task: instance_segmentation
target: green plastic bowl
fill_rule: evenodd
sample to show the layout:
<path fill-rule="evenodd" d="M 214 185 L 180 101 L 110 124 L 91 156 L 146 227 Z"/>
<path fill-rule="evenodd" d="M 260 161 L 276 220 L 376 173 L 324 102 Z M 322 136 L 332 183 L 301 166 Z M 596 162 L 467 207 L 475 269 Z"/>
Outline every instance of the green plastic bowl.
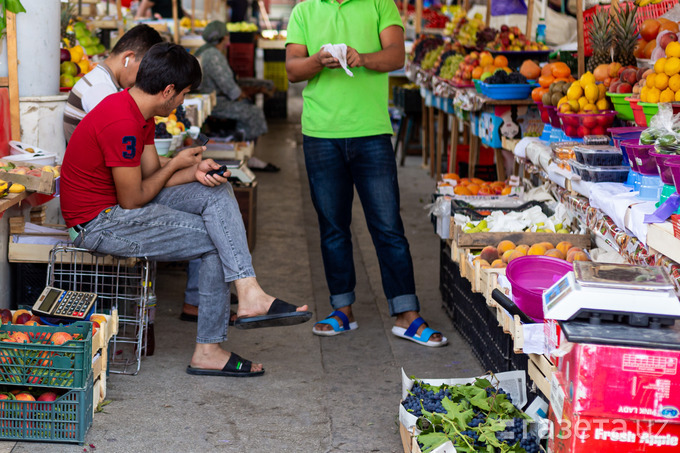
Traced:
<path fill-rule="evenodd" d="M 630 121 L 634 121 L 634 114 L 629 102 L 625 99 L 631 95 L 630 93 L 611 93 L 607 92 L 606 95 L 610 98 L 613 105 L 614 109 L 617 113 L 617 117 L 623 120 Z"/>
<path fill-rule="evenodd" d="M 639 102 L 638 105 L 642 106 L 643 112 L 646 118 L 648 126 L 650 124 L 652 117 L 658 113 L 658 103 L 653 103 Z"/>

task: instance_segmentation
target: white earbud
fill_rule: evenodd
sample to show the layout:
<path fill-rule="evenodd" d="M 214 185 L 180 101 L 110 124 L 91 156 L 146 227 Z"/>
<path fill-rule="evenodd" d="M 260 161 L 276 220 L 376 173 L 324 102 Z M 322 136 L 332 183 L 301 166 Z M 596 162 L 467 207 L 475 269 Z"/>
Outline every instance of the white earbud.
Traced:
<path fill-rule="evenodd" d="M 128 67 L 129 59 L 129 57 L 126 57 L 124 64 L 124 67 Z"/>

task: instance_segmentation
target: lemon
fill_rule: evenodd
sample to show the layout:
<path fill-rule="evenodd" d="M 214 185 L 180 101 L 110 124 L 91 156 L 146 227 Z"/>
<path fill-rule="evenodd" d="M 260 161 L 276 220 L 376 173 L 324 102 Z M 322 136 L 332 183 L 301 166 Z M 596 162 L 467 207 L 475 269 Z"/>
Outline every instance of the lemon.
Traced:
<path fill-rule="evenodd" d="M 665 90 L 668 86 L 669 76 L 664 73 L 658 73 L 660 74 L 656 74 L 654 86 L 660 90 Z"/>
<path fill-rule="evenodd" d="M 665 65 L 667 59 L 664 57 L 662 57 L 655 62 L 654 67 L 654 72 L 658 74 L 664 73 L 664 69 Z"/>
<path fill-rule="evenodd" d="M 559 106 L 558 109 L 560 113 L 574 113 L 572 110 L 570 105 L 568 101 Z"/>
<path fill-rule="evenodd" d="M 650 88 L 653 88 L 655 85 L 655 81 L 656 75 L 657 74 L 653 73 L 649 75 L 648 75 L 646 79 L 646 86 Z"/>
<path fill-rule="evenodd" d="M 609 104 L 607 100 L 608 99 L 599 99 L 595 104 L 596 106 L 600 111 L 609 109 Z"/>
<path fill-rule="evenodd" d="M 641 88 L 640 93 L 640 101 L 643 102 L 648 102 L 647 99 L 647 95 L 650 89 L 649 87 L 645 86 Z"/>
<path fill-rule="evenodd" d="M 598 87 L 599 93 L 599 99 L 605 99 L 606 88 L 604 84 L 597 84 L 596 86 Z"/>
<path fill-rule="evenodd" d="M 680 58 L 676 57 L 671 57 L 666 59 L 667 60 L 664 66 L 664 73 L 670 77 L 680 72 Z"/>
<path fill-rule="evenodd" d="M 568 101 L 567 96 L 565 96 L 561 98 L 558 102 L 557 106 L 560 107 L 562 104 L 567 102 Z"/>
<path fill-rule="evenodd" d="M 584 91 L 585 96 L 589 102 L 594 104 L 599 98 L 599 90 L 595 84 L 596 83 L 590 83 L 585 86 Z"/>
<path fill-rule="evenodd" d="M 82 46 L 78 45 L 75 46 L 69 49 L 69 51 L 71 55 L 71 61 L 76 63 L 80 62 L 84 55 L 84 50 Z"/>
<path fill-rule="evenodd" d="M 579 99 L 583 94 L 583 90 L 579 83 L 574 82 L 569 88 L 567 92 L 567 96 L 568 100 L 573 100 L 575 101 Z"/>
<path fill-rule="evenodd" d="M 675 96 L 675 102 L 680 102 L 680 91 L 678 91 L 676 92 L 674 98 Z"/>
<path fill-rule="evenodd" d="M 666 89 L 662 91 L 660 95 L 659 102 L 664 103 L 673 102 L 675 98 L 675 94 L 671 89 L 667 88 Z"/>
<path fill-rule="evenodd" d="M 568 103 L 571 108 L 572 111 L 577 112 L 579 111 L 580 107 L 579 102 L 576 100 L 569 100 Z"/>
<path fill-rule="evenodd" d="M 675 42 L 670 42 L 667 46 L 665 50 L 667 57 L 680 57 L 680 42 L 674 41 Z"/>
<path fill-rule="evenodd" d="M 596 80 L 593 74 L 589 71 L 582 75 L 578 82 L 584 90 L 587 85 L 591 84 L 595 84 Z"/>
<path fill-rule="evenodd" d="M 646 102 L 653 103 L 658 103 L 659 101 L 660 96 L 661 92 L 658 88 L 654 87 L 655 88 L 650 88 L 647 94 L 647 97 Z"/>
<path fill-rule="evenodd" d="M 579 110 L 582 110 L 584 106 L 588 104 L 588 102 L 587 98 L 583 96 L 584 97 L 579 98 L 578 100 L 579 106 Z"/>
<path fill-rule="evenodd" d="M 589 103 L 590 104 L 585 105 L 583 109 L 584 113 L 598 113 L 599 111 L 597 107 L 593 104 Z"/>
<path fill-rule="evenodd" d="M 669 88 L 673 91 L 676 92 L 680 91 L 680 74 L 676 74 L 671 77 L 670 78 L 668 84 Z"/>

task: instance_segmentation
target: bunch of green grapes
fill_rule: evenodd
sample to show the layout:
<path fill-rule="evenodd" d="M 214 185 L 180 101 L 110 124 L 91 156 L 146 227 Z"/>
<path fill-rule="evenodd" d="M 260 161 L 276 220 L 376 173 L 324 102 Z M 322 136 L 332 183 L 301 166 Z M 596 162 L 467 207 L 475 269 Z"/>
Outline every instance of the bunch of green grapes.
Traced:
<path fill-rule="evenodd" d="M 439 76 L 444 79 L 452 79 L 460 64 L 464 58 L 462 55 L 458 54 L 448 56 L 441 68 Z"/>
<path fill-rule="evenodd" d="M 440 55 L 444 50 L 444 46 L 442 45 L 432 50 L 431 50 L 426 54 L 421 63 L 421 68 L 425 70 L 432 69 L 435 63 Z"/>
<path fill-rule="evenodd" d="M 474 47 L 477 42 L 477 31 L 485 28 L 485 23 L 481 15 L 479 13 L 475 14 L 474 18 L 467 21 L 461 28 L 456 36 L 457 40 L 464 46 Z"/>

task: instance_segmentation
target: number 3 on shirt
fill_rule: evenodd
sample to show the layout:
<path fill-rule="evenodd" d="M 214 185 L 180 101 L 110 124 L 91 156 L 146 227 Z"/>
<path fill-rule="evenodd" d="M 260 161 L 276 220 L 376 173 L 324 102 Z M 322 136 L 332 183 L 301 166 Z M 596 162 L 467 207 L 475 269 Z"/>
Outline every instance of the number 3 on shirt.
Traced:
<path fill-rule="evenodd" d="M 122 140 L 123 145 L 127 145 L 125 149 L 127 150 L 122 153 L 122 156 L 126 159 L 133 159 L 136 154 L 136 136 L 125 136 Z"/>

